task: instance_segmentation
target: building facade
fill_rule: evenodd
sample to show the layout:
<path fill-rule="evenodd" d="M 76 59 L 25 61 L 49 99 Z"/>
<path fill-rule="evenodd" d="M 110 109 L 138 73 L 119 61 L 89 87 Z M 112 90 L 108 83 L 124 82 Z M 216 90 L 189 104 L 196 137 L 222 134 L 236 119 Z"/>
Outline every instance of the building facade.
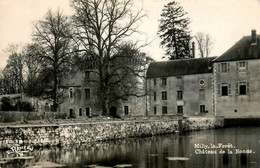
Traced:
<path fill-rule="evenodd" d="M 222 116 L 225 118 L 260 118 L 260 108 L 259 104 L 260 96 L 260 36 L 257 36 L 256 31 L 252 30 L 251 36 L 245 36 L 227 51 L 219 57 L 216 57 L 170 61 L 161 62 L 157 62 L 150 64 L 147 74 L 147 107 L 148 115 L 172 115 L 195 116 L 201 115 L 212 116 Z"/>
<path fill-rule="evenodd" d="M 147 99 L 148 115 L 170 115 L 193 116 L 213 116 L 213 89 L 212 60 L 215 58 L 201 58 L 199 59 L 189 59 L 172 61 L 160 62 L 151 63 L 148 69 L 147 76 Z"/>
<path fill-rule="evenodd" d="M 219 57 L 198 58 L 159 62 L 151 62 L 146 74 L 146 81 L 139 81 L 130 89 L 141 88 L 143 96 L 138 97 L 130 95 L 119 100 L 112 104 L 109 108 L 110 115 L 123 117 L 128 116 L 159 116 L 164 115 L 187 116 L 209 116 L 207 117 L 222 116 L 225 118 L 260 118 L 260 106 L 259 108 L 260 93 L 260 36 L 257 36 L 255 30 L 253 30 L 251 36 L 245 36 L 227 51 Z M 91 80 L 99 77 L 95 73 L 95 66 L 91 66 L 83 70 L 79 70 L 72 73 L 67 81 L 67 90 L 64 102 L 60 107 L 60 111 L 66 111 L 70 117 L 85 117 L 102 115 L 102 110 L 100 102 L 98 100 L 98 91 L 97 84 Z M 126 64 L 131 66 L 135 66 L 137 62 L 143 62 L 144 57 L 136 57 L 140 61 L 136 61 L 127 57 L 115 57 L 113 66 L 123 65 Z M 139 79 L 129 78 L 124 84 L 130 85 L 131 81 L 138 81 Z M 146 71 L 140 71 L 143 76 Z"/>
<path fill-rule="evenodd" d="M 69 117 L 74 118 L 74 117 L 78 118 L 96 116 L 102 115 L 103 111 L 101 102 L 99 100 L 99 96 L 100 92 L 98 88 L 99 84 L 98 82 L 99 80 L 97 69 L 94 62 L 88 61 L 91 62 L 85 65 L 84 64 L 84 68 L 73 67 L 74 69 L 69 73 L 68 78 L 65 84 L 67 91 L 65 92 L 64 101 L 60 106 L 60 111 L 67 113 Z M 145 83 L 143 79 L 135 77 L 133 74 L 131 78 L 127 78 L 130 82 L 122 80 L 120 82 L 125 82 L 125 85 L 130 89 L 134 89 L 140 91 L 140 96 L 137 96 L 130 94 L 119 99 L 112 103 L 109 109 L 109 115 L 112 116 L 124 117 L 131 116 L 145 116 L 146 110 Z M 138 55 L 133 59 L 129 57 L 113 57 L 113 59 L 110 66 L 116 69 L 115 67 L 124 66 L 129 66 L 125 69 L 131 69 L 140 76 L 145 75 L 146 72 L 145 69 L 141 69 L 146 59 L 145 55 Z M 114 78 L 115 81 L 122 76 L 125 71 L 120 68 L 117 69 L 121 69 L 121 72 L 115 72 L 118 74 Z M 122 90 L 118 89 L 118 93 L 114 92 L 118 96 L 123 95 Z M 131 88 L 130 88 L 129 84 L 136 86 Z M 120 86 L 125 86 L 122 83 Z"/>
<path fill-rule="evenodd" d="M 260 94 L 260 36 L 257 36 L 255 30 L 252 30 L 251 36 L 245 36 L 240 40 L 226 52 L 222 55 L 214 60 L 214 87 L 216 88 L 214 94 L 215 106 L 214 110 L 217 116 L 223 116 L 226 118 L 260 118 L 260 105 L 259 107 Z"/>

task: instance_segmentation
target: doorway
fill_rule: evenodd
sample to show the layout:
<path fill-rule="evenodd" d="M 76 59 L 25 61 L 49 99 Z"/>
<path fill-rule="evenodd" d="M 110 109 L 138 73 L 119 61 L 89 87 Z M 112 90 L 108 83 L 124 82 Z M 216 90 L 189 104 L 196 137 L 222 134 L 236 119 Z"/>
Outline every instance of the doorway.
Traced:
<path fill-rule="evenodd" d="M 117 116 L 117 108 L 115 106 L 111 106 L 113 107 L 110 107 L 109 112 L 110 116 L 115 117 Z"/>

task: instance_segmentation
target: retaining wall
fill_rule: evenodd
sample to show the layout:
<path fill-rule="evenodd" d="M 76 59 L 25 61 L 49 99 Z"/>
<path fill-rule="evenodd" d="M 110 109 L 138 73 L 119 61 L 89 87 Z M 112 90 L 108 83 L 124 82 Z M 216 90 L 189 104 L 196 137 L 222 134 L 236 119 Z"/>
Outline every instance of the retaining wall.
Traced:
<path fill-rule="evenodd" d="M 190 131 L 201 130 L 208 129 L 219 128 L 224 127 L 224 118 L 222 117 L 190 117 L 183 120 L 183 131 Z"/>
<path fill-rule="evenodd" d="M 218 119 L 212 118 L 186 118 L 188 119 L 180 120 L 169 119 L 167 120 L 155 120 L 133 121 L 112 121 L 89 123 L 63 124 L 41 125 L 12 126 L 8 127 L 0 126 L 0 149 L 9 149 L 14 146 L 48 146 L 76 144 L 88 143 L 96 141 L 104 141 L 108 140 L 128 138 L 133 137 L 142 137 L 155 135 L 172 133 L 182 131 L 188 131 L 204 129 L 208 129 L 223 126 L 223 121 Z"/>
<path fill-rule="evenodd" d="M 173 133 L 179 130 L 178 121 L 176 120 L 167 120 L 163 121 L 118 121 L 104 122 L 88 123 L 66 124 L 62 124 L 31 126 L 20 126 L 0 127 L 0 149 L 9 148 L 13 146 L 49 146 L 60 145 L 75 144 L 86 143 L 96 141 L 103 141 L 107 140 L 127 138 L 132 137 L 139 137 L 156 135 L 161 134 Z"/>

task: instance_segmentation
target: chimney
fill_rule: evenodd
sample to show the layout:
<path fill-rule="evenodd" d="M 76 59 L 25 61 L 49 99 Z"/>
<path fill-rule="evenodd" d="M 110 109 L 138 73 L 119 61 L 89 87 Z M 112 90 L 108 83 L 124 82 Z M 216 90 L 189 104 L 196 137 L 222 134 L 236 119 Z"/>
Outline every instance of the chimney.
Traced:
<path fill-rule="evenodd" d="M 192 55 L 194 59 L 195 57 L 195 42 L 193 40 L 192 45 Z"/>
<path fill-rule="evenodd" d="M 251 45 L 257 45 L 257 38 L 256 31 L 254 28 L 251 32 Z"/>

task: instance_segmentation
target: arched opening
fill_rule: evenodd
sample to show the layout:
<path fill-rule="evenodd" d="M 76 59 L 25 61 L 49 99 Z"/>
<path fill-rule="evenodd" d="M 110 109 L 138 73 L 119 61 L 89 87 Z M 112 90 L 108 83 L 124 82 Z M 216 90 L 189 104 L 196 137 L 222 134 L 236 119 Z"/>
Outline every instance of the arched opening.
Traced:
<path fill-rule="evenodd" d="M 110 107 L 109 112 L 110 116 L 115 117 L 117 116 L 117 108 L 115 106 L 111 106 L 113 107 Z"/>

